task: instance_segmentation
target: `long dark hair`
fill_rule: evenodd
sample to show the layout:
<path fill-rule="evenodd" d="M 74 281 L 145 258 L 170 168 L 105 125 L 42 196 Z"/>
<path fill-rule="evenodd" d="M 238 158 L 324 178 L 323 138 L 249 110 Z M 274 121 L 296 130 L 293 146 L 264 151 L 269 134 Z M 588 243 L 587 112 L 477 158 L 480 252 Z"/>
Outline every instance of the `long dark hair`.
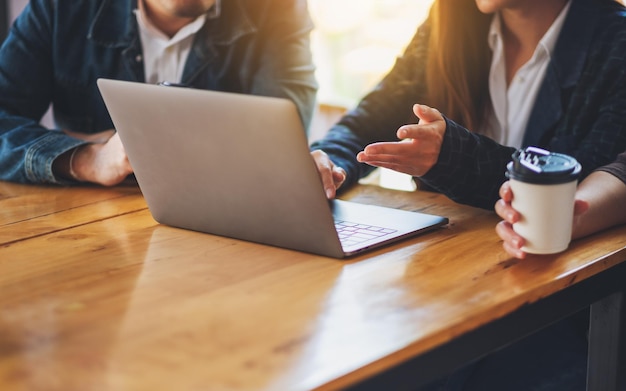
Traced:
<path fill-rule="evenodd" d="M 429 104 L 460 124 L 473 131 L 477 131 L 482 123 L 490 100 L 488 82 L 491 59 L 491 51 L 488 45 L 487 38 L 492 16 L 481 13 L 478 9 L 474 0 L 436 0 L 432 6 L 430 16 L 431 28 L 428 58 L 426 68 L 426 82 Z"/>

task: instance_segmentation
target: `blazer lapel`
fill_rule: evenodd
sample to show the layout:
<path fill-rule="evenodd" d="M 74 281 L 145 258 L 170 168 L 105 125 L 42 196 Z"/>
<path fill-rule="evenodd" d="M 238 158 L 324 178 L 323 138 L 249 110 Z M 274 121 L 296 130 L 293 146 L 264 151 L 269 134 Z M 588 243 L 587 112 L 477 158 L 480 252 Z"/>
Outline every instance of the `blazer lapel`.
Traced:
<path fill-rule="evenodd" d="M 589 48 L 597 16 L 597 12 L 589 0 L 571 0 L 572 4 L 562 29 L 544 79 L 530 116 L 523 141 L 523 146 L 541 146 L 553 133 L 559 119 L 563 116 L 564 110 L 568 107 L 572 92 L 581 76 Z"/>

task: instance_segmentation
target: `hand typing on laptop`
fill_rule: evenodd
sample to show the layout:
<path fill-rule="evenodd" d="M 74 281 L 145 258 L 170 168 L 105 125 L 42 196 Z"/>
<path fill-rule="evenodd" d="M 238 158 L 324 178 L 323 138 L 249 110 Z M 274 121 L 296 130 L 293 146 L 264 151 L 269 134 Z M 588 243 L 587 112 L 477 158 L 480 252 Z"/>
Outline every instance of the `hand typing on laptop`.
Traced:
<path fill-rule="evenodd" d="M 328 199 L 333 199 L 336 194 L 336 190 L 342 185 L 346 178 L 346 172 L 340 167 L 334 164 L 325 152 L 319 150 L 311 152 L 311 153 L 321 177 L 325 193 Z"/>

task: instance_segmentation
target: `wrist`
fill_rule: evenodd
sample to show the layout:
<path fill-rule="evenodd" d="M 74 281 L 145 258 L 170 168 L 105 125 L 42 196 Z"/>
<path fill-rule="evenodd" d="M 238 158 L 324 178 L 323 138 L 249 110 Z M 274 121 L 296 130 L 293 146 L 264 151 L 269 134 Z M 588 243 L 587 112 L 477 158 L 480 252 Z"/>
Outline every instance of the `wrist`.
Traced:
<path fill-rule="evenodd" d="M 82 146 L 80 146 L 67 151 L 54 160 L 52 167 L 53 174 L 58 177 L 67 180 L 82 182 L 75 170 L 76 166 L 76 155 L 78 151 Z"/>
<path fill-rule="evenodd" d="M 68 173 L 71 179 L 79 182 L 83 182 L 82 181 L 78 176 L 75 170 L 75 157 L 80 147 L 77 147 L 72 150 L 69 158 L 68 167 Z"/>

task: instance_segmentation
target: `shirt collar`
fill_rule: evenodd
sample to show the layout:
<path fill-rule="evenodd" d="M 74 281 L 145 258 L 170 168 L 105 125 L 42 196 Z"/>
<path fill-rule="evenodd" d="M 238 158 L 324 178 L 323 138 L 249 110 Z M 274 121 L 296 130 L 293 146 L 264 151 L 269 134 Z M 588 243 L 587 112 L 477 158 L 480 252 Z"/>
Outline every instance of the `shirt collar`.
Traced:
<path fill-rule="evenodd" d="M 551 54 L 554 52 L 554 49 L 568 12 L 571 4 L 571 0 L 569 0 L 546 33 L 544 35 L 538 44 L 541 45 Z"/>
<path fill-rule="evenodd" d="M 210 9 L 206 15 L 208 19 L 214 19 L 218 18 L 221 14 L 221 0 L 216 0 L 214 6 Z"/>
<path fill-rule="evenodd" d="M 571 0 L 569 0 L 547 31 L 538 43 L 538 48 L 541 47 L 546 52 L 551 55 L 554 51 L 555 46 L 564 23 L 571 4 Z M 496 13 L 493 17 L 488 35 L 488 44 L 493 51 L 497 42 L 502 42 L 502 29 L 500 13 Z"/>

